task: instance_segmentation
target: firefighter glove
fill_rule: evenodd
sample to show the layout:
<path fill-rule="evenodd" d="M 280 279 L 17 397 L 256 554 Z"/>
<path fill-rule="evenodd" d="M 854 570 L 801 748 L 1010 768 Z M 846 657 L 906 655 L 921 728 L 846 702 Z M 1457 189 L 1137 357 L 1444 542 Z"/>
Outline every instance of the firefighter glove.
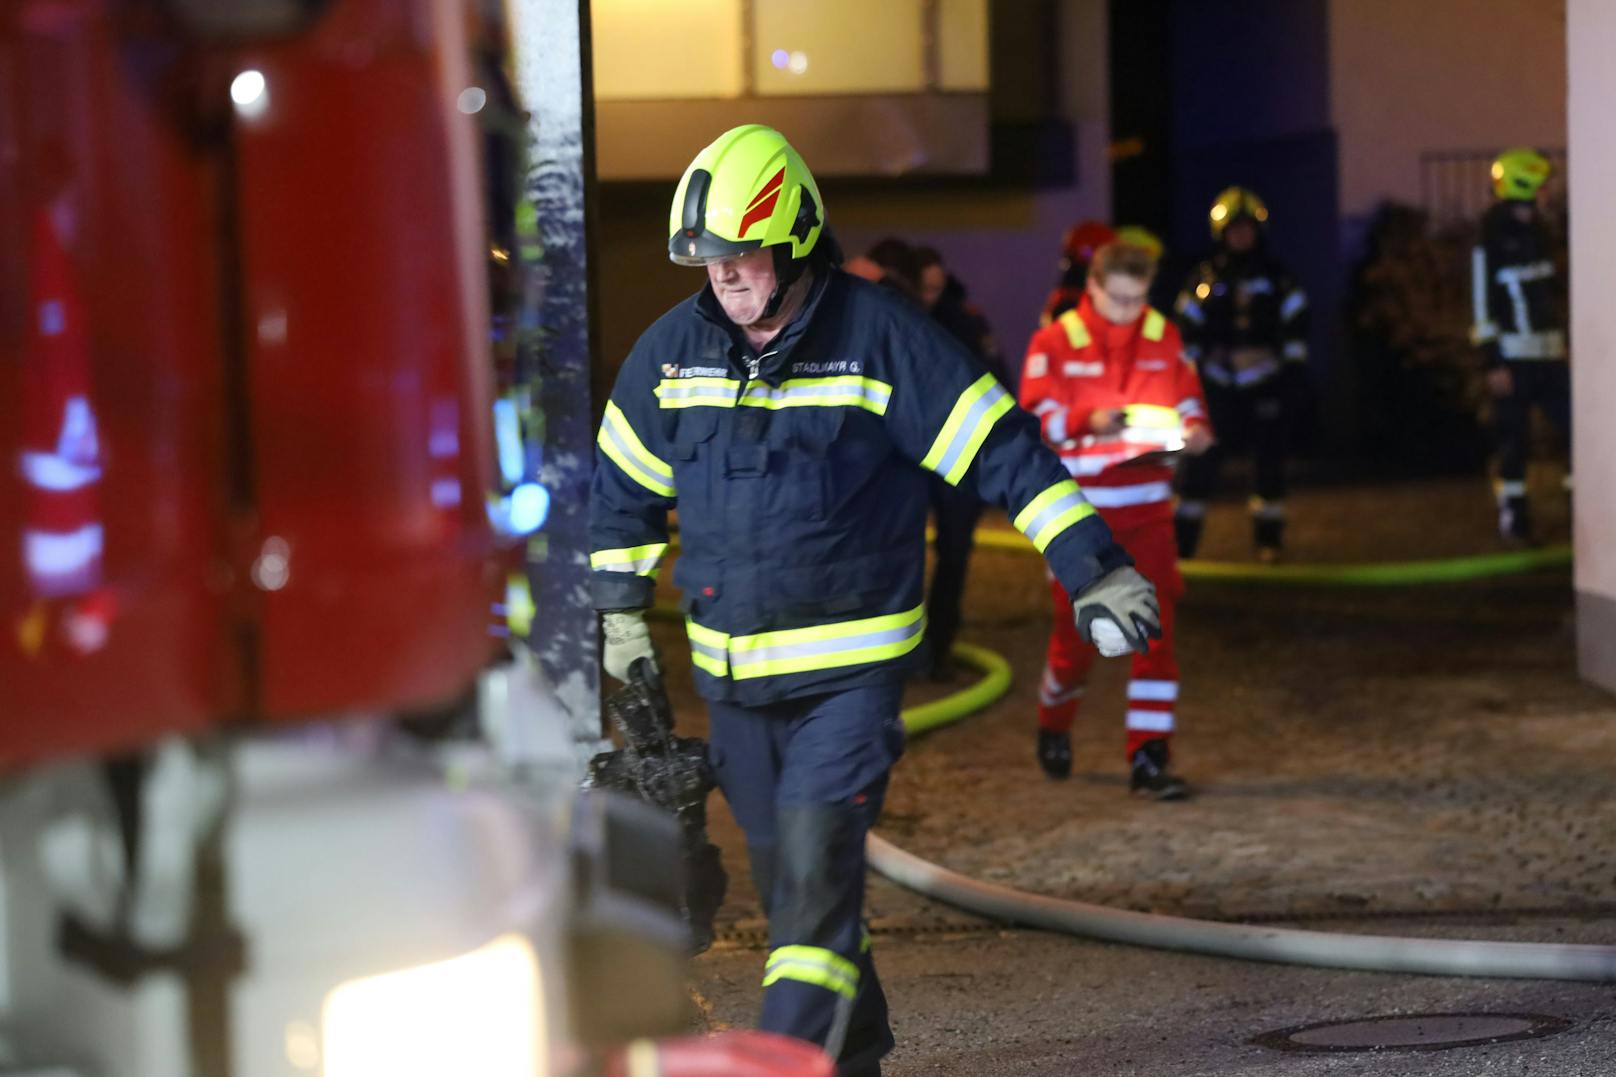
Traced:
<path fill-rule="evenodd" d="M 646 659 L 659 669 L 643 610 L 604 612 L 602 620 L 604 638 L 603 667 L 608 675 L 620 682 L 628 683 L 631 669 L 637 660 Z"/>
<path fill-rule="evenodd" d="M 1162 639 L 1160 611 L 1154 586 L 1132 566 L 1121 566 L 1107 573 L 1079 594 L 1072 605 L 1079 634 L 1092 643 L 1103 657 L 1118 657 L 1131 651 L 1143 654 L 1148 651 L 1150 639 Z"/>

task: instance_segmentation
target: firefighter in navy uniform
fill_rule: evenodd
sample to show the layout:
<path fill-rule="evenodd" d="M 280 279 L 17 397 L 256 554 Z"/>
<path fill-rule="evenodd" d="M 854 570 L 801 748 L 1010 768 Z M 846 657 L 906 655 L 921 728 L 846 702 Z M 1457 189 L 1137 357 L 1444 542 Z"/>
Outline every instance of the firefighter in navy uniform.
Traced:
<path fill-rule="evenodd" d="M 678 505 L 682 548 L 673 576 L 683 593 L 696 687 L 710 703 L 710 757 L 720 786 L 746 834 L 754 881 L 770 920 L 771 947 L 765 970 L 762 1028 L 822 1044 L 847 1074 L 874 1074 L 893 1041 L 862 918 L 865 834 L 879 815 L 890 768 L 901 752 L 900 688 L 925 630 L 923 591 L 927 471 L 1006 508 L 1072 596 L 1075 624 L 1106 655 L 1145 651 L 1160 631 L 1155 595 L 1056 457 L 1040 443 L 1038 423 L 955 340 L 914 304 L 840 270 L 817 186 L 801 158 L 776 130 L 750 124 L 726 133 L 696 156 L 676 189 L 669 222 L 671 259 L 707 268 L 707 287 L 660 318 L 636 343 L 620 372 L 602 421 L 590 514 L 593 601 L 603 614 L 605 670 L 617 679 L 654 654 L 642 611 L 652 603 L 655 570 L 668 544 L 667 512 Z"/>
<path fill-rule="evenodd" d="M 1483 354 L 1489 385 L 1497 401 L 1499 451 L 1497 488 L 1500 534 L 1506 541 L 1530 541 L 1533 533 L 1525 483 L 1532 407 L 1541 409 L 1565 444 L 1569 444 L 1571 423 L 1567 337 L 1564 320 L 1565 282 L 1554 261 L 1555 246 L 1537 205 L 1537 195 L 1550 173 L 1550 162 L 1534 149 L 1518 148 L 1501 153 L 1490 169 L 1498 200 L 1481 219 L 1480 241 L 1472 253 L 1474 323 L 1471 335 Z"/>
<path fill-rule="evenodd" d="M 960 628 L 968 567 L 974 543 L 974 532 L 983 507 L 981 500 L 934 474 L 928 477 L 935 530 L 935 562 L 927 608 L 929 657 L 932 680 L 948 680 L 955 674 L 951 653 Z M 917 247 L 913 251 L 918 280 L 920 303 L 942 327 L 955 337 L 1004 388 L 1014 393 L 1014 381 L 983 312 L 970 300 L 964 285 L 948 268 L 939 251 L 930 247 Z"/>
<path fill-rule="evenodd" d="M 1223 450 L 1251 448 L 1254 463 L 1254 491 L 1250 501 L 1254 545 L 1260 561 L 1275 562 L 1282 552 L 1285 522 L 1286 464 L 1293 415 L 1306 384 L 1308 309 L 1307 295 L 1288 269 L 1268 250 L 1266 238 L 1267 208 L 1251 190 L 1232 186 L 1219 195 L 1209 213 L 1211 233 L 1219 249 L 1192 272 L 1174 306 L 1188 354 L 1198 365 L 1220 447 L 1186 462 L 1174 524 L 1181 558 L 1194 557 L 1201 537 L 1207 499 L 1214 490 Z"/>

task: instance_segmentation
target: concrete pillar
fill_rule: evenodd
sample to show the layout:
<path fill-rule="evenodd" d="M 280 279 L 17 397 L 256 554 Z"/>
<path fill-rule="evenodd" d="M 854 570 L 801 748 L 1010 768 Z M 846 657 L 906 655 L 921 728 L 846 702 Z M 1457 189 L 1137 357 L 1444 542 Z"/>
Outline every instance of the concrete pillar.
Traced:
<path fill-rule="evenodd" d="M 1579 669 L 1586 679 L 1616 692 L 1616 424 L 1610 423 L 1609 410 L 1616 397 L 1616 278 L 1616 140 L 1611 139 L 1610 102 L 1616 99 L 1616 68 L 1609 59 L 1616 42 L 1616 5 L 1606 0 L 1568 0 L 1568 83 L 1571 298 L 1573 356 L 1575 585 L 1577 597 Z"/>
<path fill-rule="evenodd" d="M 528 566 L 536 607 L 530 640 L 544 678 L 564 712 L 582 760 L 605 745 L 600 733 L 597 619 L 589 603 L 586 519 L 593 450 L 593 410 L 590 405 L 590 374 L 594 359 L 591 227 L 595 172 L 588 0 L 521 0 L 506 7 L 512 19 L 515 82 L 530 119 L 531 146 L 526 191 L 537 212 L 537 239 L 542 246 L 541 269 L 532 279 L 519 330 L 542 348 L 535 404 L 545 431 L 540 478 L 552 496 L 549 521 L 528 549 Z"/>

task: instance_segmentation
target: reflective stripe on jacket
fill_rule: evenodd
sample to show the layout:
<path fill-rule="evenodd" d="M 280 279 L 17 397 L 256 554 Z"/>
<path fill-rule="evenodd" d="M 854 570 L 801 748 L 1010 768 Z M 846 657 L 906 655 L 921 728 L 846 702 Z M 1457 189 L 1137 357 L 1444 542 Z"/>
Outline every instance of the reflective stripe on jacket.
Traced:
<path fill-rule="evenodd" d="M 1535 209 L 1526 220 L 1516 215 L 1521 203 L 1499 202 L 1489 209 L 1481 221 L 1481 241 L 1472 249 L 1472 342 L 1479 347 L 1488 366 L 1507 360 L 1566 360 L 1567 344 L 1564 322 L 1565 283 L 1554 261 L 1554 240 Z"/>
<path fill-rule="evenodd" d="M 1041 444 L 1036 421 L 947 333 L 899 295 L 836 271 L 817 283 L 802 314 L 759 357 L 705 289 L 664 316 L 644 334 L 621 369 L 602 425 L 589 514 L 594 604 L 601 609 L 640 608 L 651 604 L 656 564 L 667 541 L 667 512 L 677 504 L 682 551 L 672 576 L 682 591 L 697 686 L 704 696 L 750 705 L 844 688 L 901 673 L 923 637 L 924 530 L 927 505 L 925 469 L 1002 507 L 1045 554 L 1056 575 L 1073 594 L 1127 558 L 1056 457 Z"/>
<path fill-rule="evenodd" d="M 1199 365 L 1203 380 L 1243 390 L 1279 374 L 1286 364 L 1307 362 L 1310 315 L 1306 292 L 1287 267 L 1263 248 L 1239 256 L 1222 249 L 1192 271 L 1175 303 L 1174 310 L 1187 355 Z M 1240 367 L 1232 362 L 1233 354 L 1246 348 L 1271 351 L 1274 361 L 1257 366 Z"/>
<path fill-rule="evenodd" d="M 1185 358 L 1179 332 L 1161 313 L 1148 308 L 1132 327 L 1113 325 L 1100 316 L 1086 296 L 1079 305 L 1033 335 L 1029 343 L 1020 390 L 1021 404 L 1040 417 L 1044 435 L 1075 479 L 1083 483 L 1087 498 L 1117 528 L 1130 528 L 1171 517 L 1172 465 L 1140 461 L 1151 453 L 1182 448 L 1188 430 L 1209 424 L 1204 396 L 1194 364 Z M 1101 437 L 1091 433 L 1091 417 L 1100 409 L 1122 409 L 1127 424 L 1120 433 Z"/>

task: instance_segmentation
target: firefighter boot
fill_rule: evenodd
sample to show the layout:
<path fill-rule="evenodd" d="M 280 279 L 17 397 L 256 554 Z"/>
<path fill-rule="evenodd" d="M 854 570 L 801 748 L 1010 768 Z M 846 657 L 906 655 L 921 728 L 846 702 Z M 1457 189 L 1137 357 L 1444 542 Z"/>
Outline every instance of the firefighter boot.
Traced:
<path fill-rule="evenodd" d="M 1525 496 L 1500 497 L 1498 523 L 1500 538 L 1506 543 L 1515 545 L 1532 543 L 1533 539 L 1533 526 L 1528 501 Z"/>
<path fill-rule="evenodd" d="M 1057 732 L 1042 729 L 1038 731 L 1037 753 L 1038 761 L 1048 777 L 1053 780 L 1064 780 L 1070 776 L 1072 768 L 1072 754 L 1069 734 L 1065 732 Z"/>
<path fill-rule="evenodd" d="M 1153 739 L 1140 746 L 1133 755 L 1130 791 L 1135 794 L 1162 801 L 1186 799 L 1192 795 L 1191 787 L 1184 781 L 1171 773 L 1168 768 L 1169 753 L 1167 740 Z"/>
<path fill-rule="evenodd" d="M 1253 516 L 1253 538 L 1257 560 L 1264 564 L 1273 564 L 1278 562 L 1282 557 L 1285 522 L 1283 518 L 1272 516 Z"/>
<path fill-rule="evenodd" d="M 1174 516 L 1174 529 L 1178 555 L 1179 559 L 1192 559 L 1196 554 L 1204 526 L 1204 510 L 1187 512 L 1182 507 Z"/>

